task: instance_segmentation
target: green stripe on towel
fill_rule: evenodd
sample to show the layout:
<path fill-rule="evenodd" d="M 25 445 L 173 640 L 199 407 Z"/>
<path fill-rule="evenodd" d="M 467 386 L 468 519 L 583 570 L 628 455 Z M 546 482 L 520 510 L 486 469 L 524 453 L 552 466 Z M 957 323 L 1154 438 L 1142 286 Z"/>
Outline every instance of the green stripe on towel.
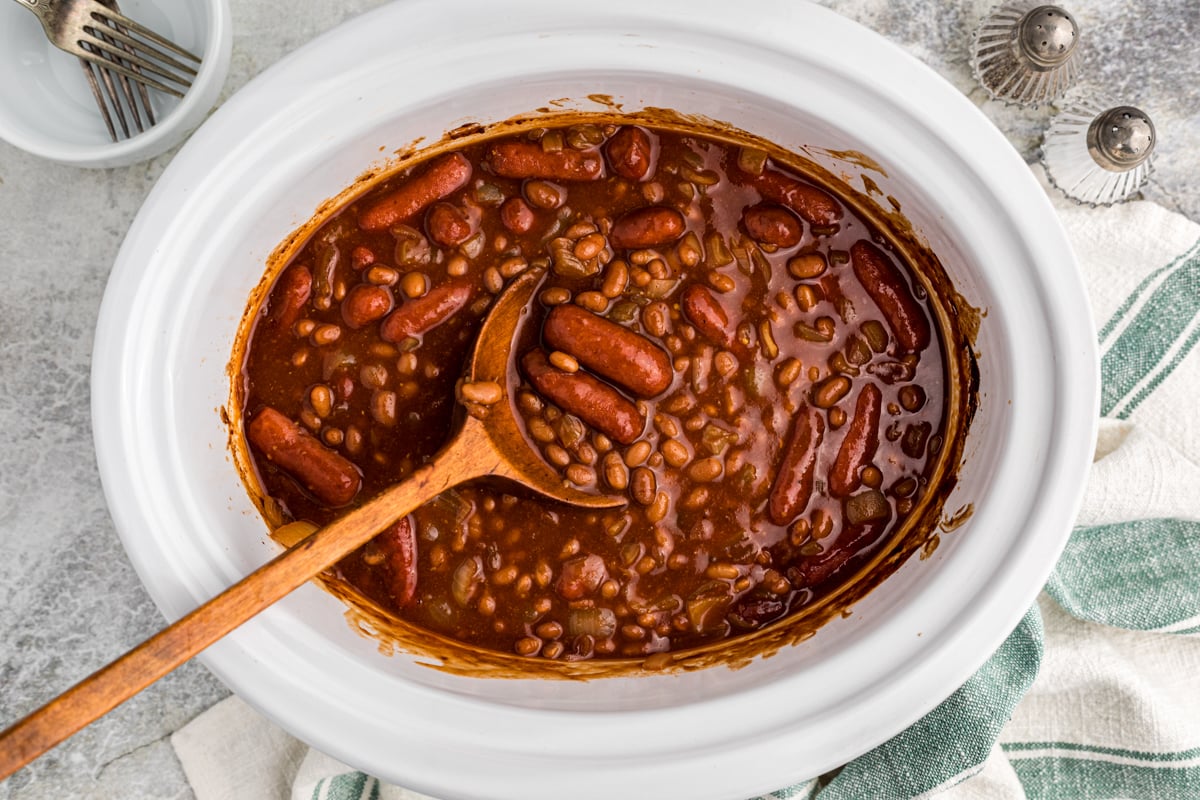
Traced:
<path fill-rule="evenodd" d="M 1035 605 L 990 659 L 954 694 L 902 733 L 849 764 L 817 795 L 822 800 L 897 800 L 910 798 L 959 783 L 979 771 L 991 750 L 999 732 L 1037 675 L 1043 652 L 1043 624 L 1039 609 Z"/>
<path fill-rule="evenodd" d="M 1200 597 L 1197 592 L 1196 564 L 1200 564 L 1200 522 L 1177 519 L 1147 519 L 1114 524 L 1077 528 L 1073 533 L 1046 587 L 1047 593 L 1066 610 L 1076 617 L 1106 625 L 1135 630 L 1152 630 L 1166 628 L 1200 616 Z"/>
<path fill-rule="evenodd" d="M 1149 278 L 1139 289 L 1139 293 L 1149 290 L 1151 294 L 1103 354 L 1101 360 L 1102 383 L 1101 414 L 1125 418 L 1147 394 L 1167 376 L 1196 343 L 1194 327 L 1200 314 L 1200 254 L 1194 247 L 1189 251 L 1190 257 L 1175 262 L 1157 286 Z M 1110 332 L 1116 328 L 1118 320 L 1116 315 L 1105 328 Z M 1118 316 L 1124 316 L 1132 306 L 1119 310 Z M 1134 392 L 1136 402 L 1123 403 Z"/>
<path fill-rule="evenodd" d="M 1130 763 L 1125 759 L 1098 753 L 1090 755 L 1080 752 L 1059 751 L 1036 756 L 1014 752 L 1006 745 L 1005 750 L 1029 800 L 1077 800 L 1081 798 L 1153 798 L 1157 800 L 1194 800 L 1200 796 L 1200 764 L 1181 765 L 1165 759 L 1158 763 Z"/>

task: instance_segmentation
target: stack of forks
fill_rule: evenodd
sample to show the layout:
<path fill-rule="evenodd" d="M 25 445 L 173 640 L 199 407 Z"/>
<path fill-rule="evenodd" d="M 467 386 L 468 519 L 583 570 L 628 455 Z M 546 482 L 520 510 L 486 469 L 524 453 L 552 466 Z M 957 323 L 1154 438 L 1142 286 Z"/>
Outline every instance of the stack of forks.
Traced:
<path fill-rule="evenodd" d="M 78 57 L 112 141 L 140 133 L 157 123 L 150 96 L 150 89 L 182 98 L 197 74 L 202 59 L 121 13 L 116 0 L 16 0 L 38 16 L 51 42 L 61 49 Z"/>

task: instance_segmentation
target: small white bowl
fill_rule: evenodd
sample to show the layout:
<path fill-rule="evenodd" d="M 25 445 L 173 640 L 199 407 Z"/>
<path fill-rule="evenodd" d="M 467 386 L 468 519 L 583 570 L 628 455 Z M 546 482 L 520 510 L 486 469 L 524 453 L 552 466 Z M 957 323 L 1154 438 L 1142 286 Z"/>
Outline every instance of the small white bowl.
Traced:
<path fill-rule="evenodd" d="M 975 513 L 923 558 L 912 558 L 876 590 L 808 641 L 743 667 L 590 681 L 502 680 L 442 673 L 409 654 L 381 655 L 377 643 L 350 628 L 343 604 L 310 583 L 207 650 L 200 658 L 243 699 L 308 743 L 387 780 L 444 798 L 603 799 L 634 795 L 726 800 L 770 791 L 836 767 L 902 730 L 954 691 L 1001 643 L 1033 603 L 1070 533 L 1093 450 L 1099 396 L 1095 333 L 1075 259 L 1046 194 L 1002 134 L 954 87 L 877 35 L 821 7 L 798 0 L 616 0 L 590 5 L 531 0 L 409 0 L 383 6 L 316 40 L 251 81 L 202 126 L 166 169 L 128 233 L 107 287 L 95 341 L 92 381 L 96 453 L 110 509 L 134 566 L 164 614 L 176 619 L 277 553 L 232 463 L 221 408 L 229 399 L 229 359 L 246 303 L 272 249 L 320 206 L 380 160 L 415 141 L 434 142 L 451 129 L 556 108 L 667 108 L 723 121 L 828 162 L 831 172 L 892 199 L 938 256 L 966 302 L 986 312 L 976 341 L 981 398 L 948 514 L 972 504 Z M 879 167 L 836 157 L 851 149 L 869 155 Z"/>
<path fill-rule="evenodd" d="M 215 102 L 228 72 L 232 40 L 229 0 L 121 0 L 121 12 L 202 58 L 202 63 L 193 84 L 182 99 L 151 90 L 151 104 L 158 122 L 144 132 L 114 143 L 110 138 L 78 59 L 50 44 L 36 16 L 16 3 L 0 3 L 0 114 L 0 138 L 39 157 L 74 166 L 102 168 L 122 166 L 151 158 L 177 144 L 202 121 Z"/>

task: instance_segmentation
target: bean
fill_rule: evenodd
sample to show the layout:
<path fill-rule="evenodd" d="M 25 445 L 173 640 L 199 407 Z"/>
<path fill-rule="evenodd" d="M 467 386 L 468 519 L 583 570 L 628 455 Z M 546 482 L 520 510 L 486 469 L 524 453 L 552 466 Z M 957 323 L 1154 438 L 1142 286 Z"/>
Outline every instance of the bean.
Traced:
<path fill-rule="evenodd" d="M 548 344 L 575 357 L 581 365 L 641 397 L 653 397 L 665 391 L 673 379 L 670 358 L 657 344 L 632 330 L 576 306 L 562 305 L 553 308 L 547 316 L 543 328 L 543 336 Z"/>
<path fill-rule="evenodd" d="M 911 458 L 918 459 L 925 455 L 926 444 L 932 429 L 930 423 L 925 422 L 908 425 L 901 440 L 901 450 Z"/>
<path fill-rule="evenodd" d="M 481 405 L 493 405 L 501 400 L 503 396 L 503 390 L 498 383 L 491 381 L 470 381 L 462 383 L 460 390 L 460 396 L 464 401 Z"/>
<path fill-rule="evenodd" d="M 851 380 L 843 375 L 834 375 L 819 382 L 813 388 L 811 398 L 814 406 L 824 409 L 831 408 L 843 399 L 849 392 L 851 388 Z"/>
<path fill-rule="evenodd" d="M 647 506 L 654 502 L 657 491 L 657 482 L 654 472 L 646 467 L 636 467 L 631 474 L 630 492 L 633 499 L 640 504 Z"/>
<path fill-rule="evenodd" d="M 616 174 L 633 181 L 640 181 L 651 173 L 654 148 L 650 136 L 644 129 L 633 126 L 623 126 L 609 139 L 604 149 L 610 167 Z"/>
<path fill-rule="evenodd" d="M 560 305 L 571 301 L 571 293 L 568 289 L 561 287 L 551 287 L 542 291 L 539 298 L 544 305 L 549 306 Z"/>
<path fill-rule="evenodd" d="M 447 275 L 454 277 L 460 277 L 465 276 L 469 272 L 470 264 L 468 260 L 461 255 L 457 254 L 449 259 L 446 266 Z"/>
<path fill-rule="evenodd" d="M 707 281 L 711 287 L 724 294 L 731 292 L 736 288 L 736 282 L 734 278 L 721 272 L 712 271 L 707 274 Z"/>
<path fill-rule="evenodd" d="M 613 490 L 622 491 L 627 488 L 629 481 L 628 471 L 620 455 L 615 452 L 608 452 L 602 460 L 602 470 L 606 482 Z"/>
<path fill-rule="evenodd" d="M 566 199 L 566 191 L 561 187 L 551 182 L 542 180 L 531 180 L 526 182 L 522 188 L 523 194 L 528 203 L 535 208 L 546 210 L 551 210 L 561 207 Z"/>
<path fill-rule="evenodd" d="M 495 266 L 491 266 L 484 271 L 483 278 L 483 288 L 492 294 L 497 294 L 503 289 L 504 281 L 503 277 Z"/>
<path fill-rule="evenodd" d="M 646 520 L 652 524 L 656 524 L 666 518 L 670 507 L 670 496 L 664 491 L 658 491 L 646 511 Z M 649 572 L 658 565 L 652 562 L 647 570 L 638 569 L 644 574 Z"/>
<path fill-rule="evenodd" d="M 802 311 L 806 312 L 810 311 L 816 307 L 820 301 L 820 299 L 814 287 L 807 284 L 802 284 L 797 286 L 794 293 L 796 301 Z"/>
<path fill-rule="evenodd" d="M 497 269 L 503 279 L 508 279 L 514 277 L 527 269 L 529 265 L 528 261 L 522 256 L 513 256 L 503 260 L 498 266 Z"/>
<path fill-rule="evenodd" d="M 324 418 L 329 416 L 332 411 L 333 403 L 333 394 L 329 387 L 323 384 L 317 384 L 311 388 L 308 398 L 313 410 L 319 417 Z"/>
<path fill-rule="evenodd" d="M 829 410 L 828 415 L 831 428 L 837 429 L 844 425 L 847 420 L 847 415 L 845 411 L 839 407 L 836 407 Z"/>
<path fill-rule="evenodd" d="M 751 238 L 761 243 L 783 248 L 793 247 L 801 241 L 803 231 L 801 223 L 792 212 L 782 206 L 770 203 L 762 203 L 747 208 L 743 213 L 742 223 Z"/>
<path fill-rule="evenodd" d="M 655 301 L 645 306 L 642 311 L 642 325 L 648 334 L 660 338 L 667 334 L 670 316 L 669 308 L 664 301 Z"/>
<path fill-rule="evenodd" d="M 861 477 L 863 484 L 871 488 L 878 488 L 882 485 L 883 477 L 881 470 L 871 464 L 862 470 Z"/>
<path fill-rule="evenodd" d="M 768 501 L 768 515 L 775 524 L 784 525 L 804 512 L 810 501 L 813 489 L 818 456 L 825 429 L 824 420 L 818 411 L 803 406 L 795 416 L 789 438 Z"/>
<path fill-rule="evenodd" d="M 380 425 L 391 426 L 397 422 L 397 392 L 386 390 L 377 390 L 371 395 L 370 410 L 372 418 Z"/>
<path fill-rule="evenodd" d="M 569 373 L 573 373 L 579 371 L 579 363 L 574 357 L 564 352 L 555 350 L 551 352 L 548 358 L 551 364 L 556 368 Z"/>
<path fill-rule="evenodd" d="M 589 467 L 583 464 L 572 464 L 565 469 L 566 478 L 572 483 L 579 486 L 586 486 L 594 483 L 596 478 L 595 471 Z"/>
<path fill-rule="evenodd" d="M 599 291 L 584 291 L 578 293 L 574 299 L 575 304 L 580 307 L 596 314 L 601 313 L 608 309 L 609 302 L 609 298 Z"/>
<path fill-rule="evenodd" d="M 874 383 L 867 383 L 859 393 L 854 413 L 829 475 L 828 486 L 831 496 L 846 497 L 858 489 L 861 484 L 860 472 L 874 457 L 878 444 L 879 424 L 882 408 L 882 393 Z"/>
<path fill-rule="evenodd" d="M 679 468 L 687 464 L 691 457 L 687 447 L 677 440 L 673 439 L 668 439 L 660 445 L 660 450 L 664 458 L 669 465 L 675 468 Z"/>
<path fill-rule="evenodd" d="M 468 302 L 472 294 L 472 285 L 459 278 L 440 285 L 418 298 L 411 298 L 387 316 L 380 327 L 380 337 L 386 341 L 396 343 L 408 337 L 420 335 L 442 324 L 452 317 Z"/>
<path fill-rule="evenodd" d="M 680 242 L 676 250 L 677 257 L 682 265 L 688 268 L 694 268 L 703 260 L 703 253 L 698 236 L 693 232 L 688 232 Z"/>
<path fill-rule="evenodd" d="M 559 468 L 565 468 L 571 461 L 570 454 L 561 446 L 557 444 L 551 443 L 543 450 L 547 461 Z"/>
<path fill-rule="evenodd" d="M 734 580 L 740 577 L 741 573 L 739 569 L 736 565 L 726 562 L 714 562 L 709 564 L 705 571 L 705 575 L 710 578 L 716 580 Z"/>
<path fill-rule="evenodd" d="M 315 329 L 317 324 L 314 320 L 308 319 L 302 319 L 295 323 L 293 330 L 296 335 L 301 338 L 308 337 Z"/>
<path fill-rule="evenodd" d="M 400 281 L 400 290 L 408 299 L 415 299 L 424 296 L 429 290 L 429 280 L 426 274 L 420 271 L 413 271 L 405 274 Z"/>
<path fill-rule="evenodd" d="M 926 392 L 919 386 L 910 384 L 901 387 L 898 394 L 898 398 L 902 407 L 909 412 L 916 412 L 923 408 L 926 402 Z"/>
<path fill-rule="evenodd" d="M 320 325 L 314 329 L 310 337 L 311 343 L 315 346 L 324 346 L 332 344 L 338 341 L 341 336 L 341 329 L 336 325 L 326 324 Z"/>
<path fill-rule="evenodd" d="M 636 467 L 646 462 L 652 451 L 652 446 L 647 442 L 643 440 L 635 443 L 626 450 L 624 460 L 628 467 Z"/>
<path fill-rule="evenodd" d="M 698 482 L 710 482 L 717 479 L 721 474 L 723 470 L 723 465 L 719 458 L 709 457 L 700 460 L 691 465 L 688 470 L 688 477 L 692 480 Z"/>
<path fill-rule="evenodd" d="M 556 370 L 550 363 L 544 351 L 536 349 L 526 353 L 521 362 L 524 372 L 537 391 L 565 410 L 574 414 L 609 437 L 623 444 L 630 444 L 639 436 L 646 422 L 635 405 L 610 386 L 582 371 L 572 374 Z"/>
<path fill-rule="evenodd" d="M 400 275 L 399 271 L 387 266 L 376 265 L 369 268 L 365 275 L 367 282 L 380 286 L 392 286 L 398 282 Z"/>
<path fill-rule="evenodd" d="M 531 656 L 535 655 L 541 650 L 543 643 L 541 639 L 535 636 L 526 636 L 517 640 L 514 645 L 514 649 L 517 654 L 523 656 Z"/>
<path fill-rule="evenodd" d="M 686 222 L 681 212 L 673 208 L 665 206 L 647 206 L 626 213 L 615 221 L 609 237 L 610 242 L 615 249 L 639 249 L 656 247 L 676 242 L 686 231 Z"/>
<path fill-rule="evenodd" d="M 603 251 L 607 244 L 604 235 L 597 233 L 591 233 L 584 236 L 577 241 L 574 247 L 574 253 L 576 257 L 582 260 L 588 260 L 596 257 Z"/>
<path fill-rule="evenodd" d="M 882 250 L 868 240 L 860 240 L 851 247 L 850 253 L 855 274 L 882 313 L 900 347 L 908 353 L 918 353 L 929 345 L 931 338 L 930 326 L 923 310 L 913 295 L 903 275 Z"/>
<path fill-rule="evenodd" d="M 328 448 L 301 427 L 273 408 L 265 407 L 256 414 L 247 427 L 247 438 L 267 459 L 278 466 L 326 505 L 335 507 L 346 505 L 352 501 L 361 487 L 362 479 L 357 467 L 342 456 Z"/>
<path fill-rule="evenodd" d="M 796 279 L 803 280 L 816 278 L 823 274 L 827 268 L 826 258 L 821 253 L 807 253 L 795 256 L 788 260 L 787 267 L 789 274 Z"/>
<path fill-rule="evenodd" d="M 759 341 L 763 356 L 768 361 L 774 360 L 778 355 L 779 351 L 769 321 L 764 320 L 759 323 Z"/>
<path fill-rule="evenodd" d="M 603 296 L 613 300 L 623 294 L 628 284 L 629 278 L 628 266 L 625 261 L 618 259 L 611 262 L 606 269 L 600 291 Z"/>
<path fill-rule="evenodd" d="M 799 378 L 802 372 L 803 368 L 802 362 L 795 358 L 788 358 L 780 364 L 776 374 L 776 381 L 780 387 L 785 388 L 789 386 Z"/>
<path fill-rule="evenodd" d="M 536 441 L 543 443 L 548 443 L 556 440 L 556 434 L 552 427 L 543 419 L 539 417 L 534 417 L 528 420 L 527 425 L 530 436 Z"/>
<path fill-rule="evenodd" d="M 598 180 L 604 176 L 604 164 L 599 152 L 568 149 L 547 152 L 540 143 L 514 139 L 508 139 L 492 143 L 485 157 L 486 163 L 495 174 L 508 178 L 577 181 Z"/>
<path fill-rule="evenodd" d="M 399 355 L 396 362 L 396 367 L 399 374 L 407 376 L 415 374 L 419 364 L 416 354 L 412 352 L 404 352 Z"/>
<path fill-rule="evenodd" d="M 576 240 L 597 232 L 598 228 L 595 224 L 586 220 L 580 220 L 570 225 L 563 234 L 566 238 Z"/>
<path fill-rule="evenodd" d="M 359 216 L 358 223 L 360 228 L 367 231 L 385 230 L 414 216 L 431 204 L 447 197 L 466 185 L 472 173 L 470 161 L 460 153 L 450 153 L 433 160 L 422 174 L 408 177 L 400 186 L 368 204 Z"/>

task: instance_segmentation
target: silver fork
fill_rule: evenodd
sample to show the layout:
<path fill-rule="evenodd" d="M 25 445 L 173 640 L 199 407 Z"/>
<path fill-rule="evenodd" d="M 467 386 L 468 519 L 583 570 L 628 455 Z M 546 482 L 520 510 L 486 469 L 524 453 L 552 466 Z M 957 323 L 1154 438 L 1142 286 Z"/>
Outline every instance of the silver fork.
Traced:
<path fill-rule="evenodd" d="M 129 79 L 123 75 L 115 75 L 106 68 L 94 69 L 91 61 L 80 58 L 80 64 L 112 141 L 117 143 L 118 137 L 112 114 L 115 113 L 124 137 L 129 139 L 131 132 L 125 109 L 129 109 L 136 132 L 141 133 L 149 126 L 157 124 L 146 85 L 142 83 L 136 83 L 136 95 Z M 116 0 L 97 0 L 115 12 L 121 13 Z M 142 120 L 143 112 L 146 118 L 145 126 Z M 120 93 L 116 90 L 119 85 Z"/>
<path fill-rule="evenodd" d="M 196 75 L 201 59 L 139 23 L 107 7 L 97 0 L 15 0 L 30 10 L 40 19 L 49 40 L 59 48 L 96 66 L 144 86 L 176 96 L 182 97 Z"/>

